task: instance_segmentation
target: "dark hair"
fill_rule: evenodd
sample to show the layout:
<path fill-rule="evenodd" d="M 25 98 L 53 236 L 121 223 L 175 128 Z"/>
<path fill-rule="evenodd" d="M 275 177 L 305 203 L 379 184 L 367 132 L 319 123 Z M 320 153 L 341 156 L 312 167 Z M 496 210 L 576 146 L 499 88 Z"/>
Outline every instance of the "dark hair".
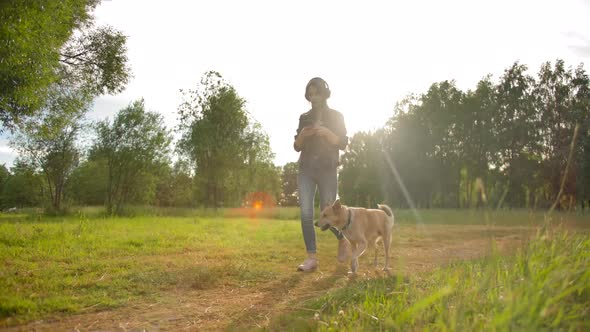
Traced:
<path fill-rule="evenodd" d="M 311 101 L 310 98 L 308 91 L 309 93 L 309 87 L 311 86 L 315 86 L 319 92 L 324 98 L 324 99 L 328 99 L 330 97 L 331 93 L 331 92 L 328 85 L 326 81 L 319 77 L 315 77 L 310 80 L 306 86 L 305 92 L 305 96 L 306 100 Z"/>

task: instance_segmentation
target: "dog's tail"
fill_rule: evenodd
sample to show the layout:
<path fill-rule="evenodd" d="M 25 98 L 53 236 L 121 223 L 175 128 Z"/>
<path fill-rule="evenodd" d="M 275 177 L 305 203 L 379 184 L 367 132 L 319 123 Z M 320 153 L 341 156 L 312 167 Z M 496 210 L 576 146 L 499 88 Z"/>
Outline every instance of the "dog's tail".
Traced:
<path fill-rule="evenodd" d="M 392 225 L 394 222 L 394 218 L 393 213 L 390 207 L 384 204 L 377 204 L 378 208 L 383 211 L 385 212 Z"/>

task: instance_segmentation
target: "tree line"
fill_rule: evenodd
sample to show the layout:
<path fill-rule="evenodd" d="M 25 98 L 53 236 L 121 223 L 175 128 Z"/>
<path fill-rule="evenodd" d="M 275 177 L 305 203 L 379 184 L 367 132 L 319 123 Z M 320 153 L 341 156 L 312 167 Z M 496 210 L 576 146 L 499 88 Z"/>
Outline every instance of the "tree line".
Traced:
<path fill-rule="evenodd" d="M 52 104 L 26 121 L 27 126 L 19 126 L 11 140 L 12 146 L 20 152 L 11 171 L 0 165 L 1 204 L 4 208 L 14 206 L 44 206 L 51 211 L 59 212 L 71 205 L 104 205 L 108 214 L 120 214 L 126 204 L 188 207 L 232 207 L 255 204 L 247 198 L 259 200 L 255 193 L 262 192 L 272 199 L 265 204 L 276 204 L 281 190 L 280 169 L 274 165 L 268 136 L 244 108 L 244 101 L 230 84 L 224 81 L 219 73 L 207 72 L 197 89 L 184 92 L 185 99 L 179 108 L 180 124 L 177 129 L 181 134 L 180 140 L 174 145 L 171 131 L 164 124 L 160 113 L 146 110 L 144 100 L 137 100 L 117 112 L 113 118 L 91 123 L 84 123 L 84 106 L 74 112 L 62 105 L 82 106 L 70 100 L 59 104 L 55 110 Z M 90 145 L 85 148 L 80 143 L 80 132 L 89 130 L 94 132 Z"/>
<path fill-rule="evenodd" d="M 543 64 L 536 77 L 528 75 L 526 66 L 515 62 L 495 83 L 489 75 L 480 80 L 474 90 L 460 91 L 453 80 L 433 83 L 426 93 L 409 96 L 395 105 L 392 117 L 377 131 L 355 133 L 342 157 L 339 178 L 339 194 L 349 205 L 372 206 L 381 201 L 397 207 L 440 208 L 500 207 L 517 208 L 547 208 L 556 201 L 558 193 L 563 190 L 557 208 L 583 207 L 590 196 L 590 81 L 583 67 L 567 68 L 562 60 Z M 63 201 L 78 205 L 106 205 L 108 213 L 119 213 L 125 204 L 149 204 L 161 206 L 210 207 L 252 206 L 261 197 L 271 197 L 272 203 L 288 206 L 297 206 L 297 163 L 289 163 L 282 167 L 275 166 L 268 136 L 244 108 L 245 100 L 216 71 L 205 74 L 196 89 L 183 92 L 184 98 L 178 109 L 180 139 L 173 146 L 171 132 L 163 126 L 160 113 L 146 111 L 143 100 L 136 101 L 118 112 L 113 120 L 104 120 L 91 125 L 96 136 L 86 151 L 76 144 L 77 135 L 83 127 L 84 104 L 72 93 L 49 100 L 46 107 L 17 131 L 12 143 L 21 153 L 11 172 L 0 167 L 1 202 L 3 206 L 45 204 L 58 211 Z M 575 127 L 578 136 L 573 143 Z"/>
<path fill-rule="evenodd" d="M 143 100 L 133 101 L 112 118 L 90 124 L 86 117 L 93 99 L 101 95 L 118 93 L 124 89 L 131 75 L 126 52 L 126 36 L 111 27 L 95 25 L 92 13 L 99 0 L 65 0 L 58 5 L 40 1 L 0 3 L 0 132 L 13 132 L 11 145 L 20 154 L 11 170 L 0 165 L 0 207 L 44 206 L 53 211 L 61 211 L 69 205 L 105 205 L 109 214 L 119 213 L 126 204 L 196 207 L 230 207 L 259 204 L 297 205 L 296 162 L 279 167 L 274 164 L 268 136 L 245 108 L 245 99 L 215 71 L 207 72 L 194 90 L 183 91 L 183 99 L 178 109 L 179 124 L 177 128 L 166 128 L 159 113 L 146 110 Z M 559 60 L 543 64 L 534 77 L 525 65 L 514 62 L 496 82 L 488 74 L 474 88 L 462 92 L 452 80 L 435 83 L 424 93 L 409 95 L 393 107 L 392 116 L 378 131 L 355 133 L 342 157 L 339 173 L 339 194 L 348 205 L 370 206 L 382 201 L 396 207 L 443 208 L 492 207 L 545 208 L 557 201 L 559 208 L 571 208 L 577 204 L 583 209 L 590 196 L 590 87 L 588 75 L 581 64 L 573 69 Z M 82 134 L 93 133 L 90 144 L 82 144 Z M 173 144 L 171 129 L 179 133 L 179 140 Z"/>
<path fill-rule="evenodd" d="M 343 157 L 339 191 L 344 200 L 353 205 L 372 206 L 381 201 L 400 207 L 439 208 L 497 207 L 516 208 L 547 208 L 557 201 L 557 208 L 572 209 L 577 203 L 582 210 L 590 201 L 590 80 L 582 64 L 575 68 L 567 67 L 563 60 L 543 63 L 535 77 L 528 74 L 527 66 L 517 62 L 507 68 L 496 83 L 489 74 L 480 80 L 474 89 L 461 91 L 452 80 L 432 84 L 426 93 L 409 96 L 395 105 L 392 117 L 379 130 L 354 134 Z"/>

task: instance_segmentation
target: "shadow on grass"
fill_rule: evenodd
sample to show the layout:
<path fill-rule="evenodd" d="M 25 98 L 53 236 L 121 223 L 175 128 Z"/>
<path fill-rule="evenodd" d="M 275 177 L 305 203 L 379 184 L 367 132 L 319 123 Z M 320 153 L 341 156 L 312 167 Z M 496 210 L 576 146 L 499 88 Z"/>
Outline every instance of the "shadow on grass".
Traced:
<path fill-rule="evenodd" d="M 323 294 L 317 294 L 313 297 L 299 298 L 291 300 L 285 310 L 281 312 L 275 312 L 266 329 L 274 331 L 283 331 L 318 330 L 318 324 L 315 317 L 327 310 L 332 312 L 334 303 L 342 302 L 346 299 L 350 299 L 355 294 L 364 294 L 364 291 L 377 283 L 387 284 L 388 288 L 393 288 L 400 283 L 405 283 L 409 281 L 407 277 L 395 272 L 385 273 L 380 270 L 376 270 L 370 273 L 362 273 L 352 277 L 348 276 L 348 267 L 344 266 L 339 266 L 337 270 L 329 277 L 324 281 L 316 283 L 336 287 L 323 287 Z M 335 284 L 340 279 L 341 283 Z"/>
<path fill-rule="evenodd" d="M 250 307 L 233 317 L 232 322 L 226 329 L 233 331 L 242 331 L 256 329 L 263 329 L 273 325 L 273 330 L 279 327 L 271 324 L 273 317 L 290 310 L 299 310 L 303 311 L 308 309 L 301 307 L 308 300 L 316 298 L 319 294 L 323 294 L 338 285 L 338 281 L 347 277 L 348 266 L 338 265 L 332 273 L 323 277 L 321 272 L 316 272 L 308 274 L 295 271 L 290 275 L 261 290 L 265 295 L 255 303 L 252 303 Z M 302 281 L 308 282 L 308 284 L 301 285 Z"/>

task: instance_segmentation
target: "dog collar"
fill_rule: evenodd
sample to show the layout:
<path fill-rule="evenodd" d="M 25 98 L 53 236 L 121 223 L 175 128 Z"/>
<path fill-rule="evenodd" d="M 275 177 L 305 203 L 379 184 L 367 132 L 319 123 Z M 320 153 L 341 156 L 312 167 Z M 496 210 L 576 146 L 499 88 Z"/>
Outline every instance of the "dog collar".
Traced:
<path fill-rule="evenodd" d="M 349 228 L 352 222 L 352 216 L 351 209 L 348 209 L 348 217 L 347 224 L 340 230 L 343 231 L 344 231 Z"/>

